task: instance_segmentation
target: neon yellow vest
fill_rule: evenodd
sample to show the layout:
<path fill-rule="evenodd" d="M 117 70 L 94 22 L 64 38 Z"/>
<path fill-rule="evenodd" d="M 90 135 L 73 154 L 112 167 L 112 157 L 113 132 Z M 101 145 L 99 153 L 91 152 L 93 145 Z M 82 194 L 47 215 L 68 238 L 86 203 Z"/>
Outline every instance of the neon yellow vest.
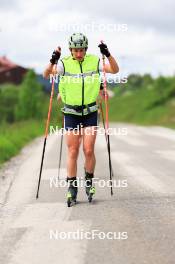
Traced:
<path fill-rule="evenodd" d="M 76 60 L 71 56 L 63 58 L 64 74 L 60 77 L 59 88 L 59 92 L 61 96 L 63 103 L 74 106 L 78 106 L 90 104 L 96 101 L 97 97 L 99 93 L 100 87 L 99 63 L 99 58 L 94 55 L 85 55 L 84 60 L 80 62 Z"/>

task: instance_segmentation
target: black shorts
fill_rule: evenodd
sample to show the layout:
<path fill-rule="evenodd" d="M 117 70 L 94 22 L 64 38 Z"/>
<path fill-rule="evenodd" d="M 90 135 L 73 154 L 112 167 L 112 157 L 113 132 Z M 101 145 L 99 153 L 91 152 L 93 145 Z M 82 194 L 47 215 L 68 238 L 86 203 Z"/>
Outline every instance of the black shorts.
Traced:
<path fill-rule="evenodd" d="M 98 118 L 98 111 L 91 113 L 87 115 L 81 116 L 70 114 L 64 114 L 64 127 L 66 130 L 73 129 L 80 129 L 80 127 L 97 126 L 98 122 L 97 120 Z"/>

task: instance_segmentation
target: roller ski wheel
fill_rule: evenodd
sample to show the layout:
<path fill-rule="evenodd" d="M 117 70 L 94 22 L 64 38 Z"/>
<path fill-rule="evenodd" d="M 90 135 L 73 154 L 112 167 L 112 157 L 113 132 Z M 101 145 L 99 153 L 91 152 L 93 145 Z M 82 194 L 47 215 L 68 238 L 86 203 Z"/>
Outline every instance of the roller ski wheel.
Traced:
<path fill-rule="evenodd" d="M 93 198 L 93 196 L 95 193 L 95 187 L 91 187 L 89 191 L 90 192 L 87 192 L 88 199 L 89 203 L 91 203 Z"/>
<path fill-rule="evenodd" d="M 76 199 L 71 197 L 71 195 L 69 192 L 67 195 L 67 206 L 70 207 L 76 204 Z M 69 197 L 68 198 L 68 196 L 69 196 Z"/>
<path fill-rule="evenodd" d="M 94 177 L 93 173 L 88 173 L 85 169 L 85 182 L 86 186 L 85 184 L 86 188 L 85 186 L 86 190 L 86 194 L 88 198 L 89 203 L 91 203 L 93 198 L 93 196 L 95 193 L 95 187 L 93 185 L 93 177 Z"/>
<path fill-rule="evenodd" d="M 69 184 L 67 195 L 67 206 L 70 207 L 76 204 L 77 192 L 78 191 L 76 178 L 72 179 L 70 179 L 66 180 L 70 183 Z"/>

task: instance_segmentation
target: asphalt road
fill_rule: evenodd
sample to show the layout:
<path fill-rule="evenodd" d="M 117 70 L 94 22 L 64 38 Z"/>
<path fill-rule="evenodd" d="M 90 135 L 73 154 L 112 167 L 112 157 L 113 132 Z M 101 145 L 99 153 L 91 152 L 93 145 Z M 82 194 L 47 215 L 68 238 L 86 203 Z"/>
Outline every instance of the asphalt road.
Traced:
<path fill-rule="evenodd" d="M 1 200 L 0 219 L 0 264 L 54 264 L 58 263 L 71 264 L 113 263 L 118 264 L 175 264 L 175 258 L 175 135 L 174 130 L 158 127 L 141 127 L 123 124 L 115 124 L 111 126 L 116 129 L 116 135 L 111 136 L 111 149 L 113 167 L 115 178 L 114 194 L 111 198 L 109 186 L 102 187 L 103 183 L 107 184 L 109 178 L 108 159 L 104 135 L 98 135 L 96 145 L 96 156 L 97 160 L 96 171 L 96 194 L 93 203 L 89 204 L 83 187 L 79 188 L 77 205 L 67 209 L 66 200 L 66 188 L 62 187 L 66 176 L 66 149 L 64 141 L 63 148 L 62 167 L 59 181 L 57 181 L 59 148 L 60 136 L 48 136 L 39 199 L 35 199 L 41 157 L 43 138 L 36 139 L 28 146 L 22 152 L 15 160 L 15 167 L 12 162 L 11 168 L 6 168 L 8 176 L 11 180 L 10 186 L 6 190 L 6 196 Z M 84 160 L 82 150 L 79 155 L 78 168 L 78 178 L 83 177 L 83 164 Z M 127 128 L 127 135 L 122 135 L 125 130 Z"/>

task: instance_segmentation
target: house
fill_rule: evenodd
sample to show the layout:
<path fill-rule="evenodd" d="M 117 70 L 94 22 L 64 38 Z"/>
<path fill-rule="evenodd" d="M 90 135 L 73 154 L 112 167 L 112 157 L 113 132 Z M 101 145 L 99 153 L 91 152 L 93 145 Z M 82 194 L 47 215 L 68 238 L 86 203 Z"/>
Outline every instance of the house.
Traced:
<path fill-rule="evenodd" d="M 8 83 L 19 84 L 21 83 L 25 74 L 25 73 L 29 70 L 16 64 L 12 62 L 5 56 L 2 57 L 0 57 L 0 84 Z"/>

